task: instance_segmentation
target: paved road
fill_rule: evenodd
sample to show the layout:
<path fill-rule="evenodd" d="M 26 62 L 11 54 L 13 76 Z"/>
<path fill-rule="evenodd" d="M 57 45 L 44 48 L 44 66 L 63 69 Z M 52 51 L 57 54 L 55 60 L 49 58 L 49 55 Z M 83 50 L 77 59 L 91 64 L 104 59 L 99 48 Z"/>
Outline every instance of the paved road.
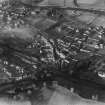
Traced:
<path fill-rule="evenodd" d="M 60 87 L 58 87 L 55 89 L 51 89 L 45 88 L 40 91 L 36 91 L 32 97 L 33 97 L 31 101 L 25 100 L 27 101 L 17 101 L 5 98 L 0 98 L 0 105 L 105 105 L 105 103 L 98 102 L 90 100 L 87 100 L 82 98 L 76 94 L 72 93 L 68 90 L 64 88 L 59 86 Z"/>
<path fill-rule="evenodd" d="M 20 100 L 22 101 L 18 101 L 5 97 L 0 97 L 0 105 L 105 105 L 105 103 L 98 102 L 90 100 L 89 100 L 82 98 L 76 94 L 75 94 L 64 88 L 60 86 L 56 86 L 55 88 L 46 88 L 46 87 L 41 90 L 38 90 L 32 93 L 33 95 L 30 96 L 30 102 L 27 98 L 25 101 Z"/>
<path fill-rule="evenodd" d="M 104 103 L 101 103 L 94 101 L 84 99 L 77 95 L 72 93 L 67 90 L 62 88 L 63 87 L 59 87 L 54 93 L 52 96 L 51 100 L 50 100 L 48 105 L 104 105 Z"/>

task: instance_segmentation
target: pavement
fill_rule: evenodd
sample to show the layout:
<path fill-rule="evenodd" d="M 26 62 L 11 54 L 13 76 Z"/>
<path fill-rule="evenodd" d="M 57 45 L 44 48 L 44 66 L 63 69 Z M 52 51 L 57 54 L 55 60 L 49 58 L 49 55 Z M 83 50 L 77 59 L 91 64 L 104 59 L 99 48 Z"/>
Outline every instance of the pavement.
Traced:
<path fill-rule="evenodd" d="M 8 98 L 4 97 L 0 98 L 0 105 L 31 105 L 31 102 L 29 101 L 20 101 L 12 100 Z"/>

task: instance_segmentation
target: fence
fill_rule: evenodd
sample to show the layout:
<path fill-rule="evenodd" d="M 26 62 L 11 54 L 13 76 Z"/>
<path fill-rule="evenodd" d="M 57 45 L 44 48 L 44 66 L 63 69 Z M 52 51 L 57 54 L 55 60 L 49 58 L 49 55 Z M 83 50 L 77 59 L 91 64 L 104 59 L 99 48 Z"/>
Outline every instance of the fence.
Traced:
<path fill-rule="evenodd" d="M 48 0 L 48 4 L 50 5 L 54 5 L 65 6 L 73 6 L 73 0 Z"/>

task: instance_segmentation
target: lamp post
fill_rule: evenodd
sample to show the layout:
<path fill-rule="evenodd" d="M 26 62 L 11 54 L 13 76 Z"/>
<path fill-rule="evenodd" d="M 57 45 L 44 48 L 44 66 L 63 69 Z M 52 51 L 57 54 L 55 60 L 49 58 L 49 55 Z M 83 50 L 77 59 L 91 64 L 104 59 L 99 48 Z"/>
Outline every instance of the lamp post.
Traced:
<path fill-rule="evenodd" d="M 64 0 L 64 6 L 66 6 L 66 0 Z"/>

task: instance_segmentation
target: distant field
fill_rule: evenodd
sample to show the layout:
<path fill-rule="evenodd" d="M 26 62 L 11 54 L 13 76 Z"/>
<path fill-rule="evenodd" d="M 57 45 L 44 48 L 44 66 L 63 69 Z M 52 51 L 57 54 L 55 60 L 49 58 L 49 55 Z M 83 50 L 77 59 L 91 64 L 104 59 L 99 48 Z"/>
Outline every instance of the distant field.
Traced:
<path fill-rule="evenodd" d="M 99 9 L 104 8 L 105 10 L 105 0 L 77 0 L 80 5 L 80 6 L 86 8 L 84 7 L 93 8 L 91 7 L 96 8 L 101 8 Z M 73 0 L 48 0 L 48 3 L 51 4 L 59 5 L 63 6 L 64 4 L 65 1 L 65 5 L 68 6 L 73 6 Z"/>
<path fill-rule="evenodd" d="M 101 26 L 105 27 L 105 16 L 98 16 L 98 19 L 97 17 L 96 19 L 97 15 L 89 13 L 86 13 L 82 12 L 82 15 L 78 17 L 79 20 L 87 23 L 91 23 L 92 21 L 92 24 L 99 26 Z M 80 7 L 82 8 L 86 8 L 91 9 L 92 8 L 100 10 L 100 9 L 104 9 L 105 11 L 105 0 L 77 0 Z M 75 6 L 73 2 L 73 0 L 64 0 L 66 1 L 62 0 L 48 0 L 49 5 L 50 4 L 64 6 L 64 2 L 65 4 L 65 6 L 69 6 L 74 7 Z M 67 10 L 68 14 L 72 15 L 71 14 L 71 11 L 68 10 L 68 12 Z"/>

